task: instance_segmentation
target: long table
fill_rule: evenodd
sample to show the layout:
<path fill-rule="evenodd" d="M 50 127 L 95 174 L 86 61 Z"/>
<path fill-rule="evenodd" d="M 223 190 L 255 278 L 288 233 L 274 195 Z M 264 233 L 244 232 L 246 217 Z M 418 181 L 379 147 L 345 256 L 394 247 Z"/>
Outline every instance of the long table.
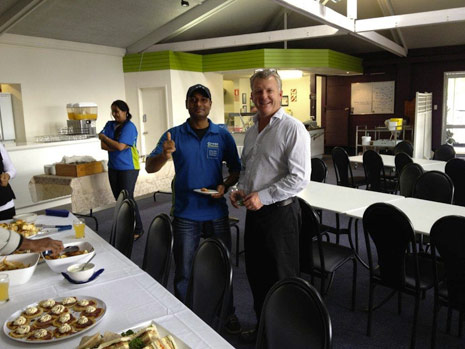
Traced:
<path fill-rule="evenodd" d="M 10 287 L 10 301 L 0 306 L 0 320 L 2 324 L 14 312 L 34 302 L 50 298 L 66 296 L 87 296 L 96 297 L 104 301 L 107 307 L 107 312 L 100 322 L 93 328 L 83 335 L 92 334 L 98 332 L 117 331 L 132 327 L 146 321 L 152 320 L 159 324 L 179 338 L 192 348 L 234 348 L 155 280 L 86 226 L 85 240 L 92 244 L 96 252 L 93 262 L 98 269 L 102 268 L 106 269 L 94 282 L 82 285 L 75 285 L 68 282 L 59 274 L 53 273 L 45 263 L 38 265 L 34 274 L 28 283 Z M 71 225 L 74 217 L 71 213 L 67 218 L 40 216 L 35 223 Z M 79 336 L 66 340 L 40 346 L 46 348 L 76 348 L 82 336 Z M 0 348 L 22 348 L 30 346 L 10 339 L 3 332 L 0 338 Z M 49 236 L 65 243 L 81 241 L 75 238 L 72 229 Z"/>
<path fill-rule="evenodd" d="M 446 162 L 437 160 L 431 160 L 419 158 L 412 158 L 413 162 L 418 164 L 422 166 L 424 170 L 429 171 L 435 170 L 438 171 L 445 172 L 445 168 Z M 383 161 L 385 167 L 395 168 L 395 155 L 390 155 L 380 154 Z M 363 164 L 363 155 L 353 156 L 349 157 L 349 161 L 352 163 Z"/>

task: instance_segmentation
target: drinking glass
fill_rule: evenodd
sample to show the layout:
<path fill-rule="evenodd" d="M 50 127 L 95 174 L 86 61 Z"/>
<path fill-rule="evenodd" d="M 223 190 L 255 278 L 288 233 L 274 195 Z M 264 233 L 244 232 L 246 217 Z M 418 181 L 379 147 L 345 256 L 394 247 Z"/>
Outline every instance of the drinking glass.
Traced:
<path fill-rule="evenodd" d="M 244 205 L 243 201 L 243 197 L 240 197 L 242 198 L 236 199 L 236 203 L 238 206 L 242 206 Z M 230 188 L 231 195 L 235 195 L 235 191 L 236 193 L 239 189 L 238 190 L 237 186 L 234 186 Z"/>
<path fill-rule="evenodd" d="M 84 238 L 85 236 L 85 220 L 81 218 L 82 219 L 77 219 L 73 221 L 73 226 L 75 233 L 75 238 L 79 238 L 77 239 Z"/>
<path fill-rule="evenodd" d="M 8 274 L 0 274 L 0 304 L 2 304 L 8 301 L 9 301 L 9 279 Z"/>

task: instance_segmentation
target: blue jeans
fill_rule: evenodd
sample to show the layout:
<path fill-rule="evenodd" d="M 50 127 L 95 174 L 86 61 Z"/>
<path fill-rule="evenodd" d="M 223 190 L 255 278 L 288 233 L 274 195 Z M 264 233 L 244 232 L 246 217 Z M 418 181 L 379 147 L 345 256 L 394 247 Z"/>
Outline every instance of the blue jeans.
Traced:
<path fill-rule="evenodd" d="M 208 221 L 194 221 L 182 218 L 175 217 L 173 221 L 174 245 L 175 272 L 174 283 L 175 296 L 185 304 L 187 289 L 191 273 L 192 263 L 195 252 L 199 245 L 201 237 L 216 237 L 220 239 L 230 251 L 231 247 L 231 236 L 228 216 L 216 220 Z"/>

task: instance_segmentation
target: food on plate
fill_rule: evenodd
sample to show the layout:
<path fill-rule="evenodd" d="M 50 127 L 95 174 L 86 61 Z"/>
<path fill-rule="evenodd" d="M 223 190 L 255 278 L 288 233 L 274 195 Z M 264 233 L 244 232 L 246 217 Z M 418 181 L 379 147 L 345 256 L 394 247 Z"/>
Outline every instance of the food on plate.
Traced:
<path fill-rule="evenodd" d="M 86 316 L 81 316 L 73 325 L 75 330 L 77 331 L 81 331 L 81 330 L 90 326 L 94 324 L 95 322 L 93 319 Z"/>
<path fill-rule="evenodd" d="M 46 311 L 50 310 L 51 309 L 55 306 L 56 303 L 55 300 L 51 299 L 46 299 L 48 300 L 44 300 L 40 302 L 39 303 L 39 307 L 40 307 Z"/>
<path fill-rule="evenodd" d="M 77 301 L 73 308 L 76 311 L 81 312 L 85 310 L 88 306 L 96 306 L 96 302 L 92 300 L 84 299 L 80 299 L 82 300 Z"/>
<path fill-rule="evenodd" d="M 59 327 L 56 328 L 53 334 L 57 338 L 59 338 L 71 335 L 71 334 L 75 333 L 74 329 L 68 324 L 64 324 Z"/>
<path fill-rule="evenodd" d="M 17 232 L 25 237 L 30 237 L 35 235 L 39 232 L 39 228 L 34 225 L 36 224 L 32 223 L 29 223 L 23 220 L 16 220 L 15 222 L 9 223 L 0 223 L 0 227 L 10 230 L 13 230 Z"/>
<path fill-rule="evenodd" d="M 53 325 L 54 326 L 59 327 L 63 325 L 64 324 L 71 324 L 77 319 L 71 313 L 67 312 L 65 313 L 64 313 L 54 320 Z"/>
<path fill-rule="evenodd" d="M 61 259 L 69 257 L 72 257 L 89 253 L 89 251 L 87 250 L 77 250 L 79 251 L 70 252 L 66 252 L 59 255 L 54 256 L 50 255 L 46 255 L 44 258 L 48 260 Z"/>
<path fill-rule="evenodd" d="M 30 264 L 25 264 L 21 262 L 17 261 L 8 261 L 6 256 L 0 262 L 0 271 L 8 271 L 22 269 L 30 267 Z"/>
<path fill-rule="evenodd" d="M 95 333 L 94 335 L 88 336 L 83 336 L 78 347 L 78 349 L 97 348 L 102 342 L 102 337 L 100 333 Z"/>
<path fill-rule="evenodd" d="M 7 323 L 7 327 L 11 330 L 14 330 L 20 326 L 29 324 L 30 320 L 23 316 L 19 316 L 14 320 Z"/>
<path fill-rule="evenodd" d="M 50 340 L 53 336 L 52 332 L 48 330 L 44 329 L 39 329 L 37 330 L 36 330 L 27 337 L 27 340 L 33 341 L 46 340 Z"/>
<path fill-rule="evenodd" d="M 151 325 L 137 332 L 134 336 L 135 338 L 139 338 L 146 345 L 147 345 L 156 340 L 160 338 L 160 336 L 157 329 L 155 325 Z"/>
<path fill-rule="evenodd" d="M 58 318 L 60 315 L 69 311 L 68 308 L 67 308 L 61 304 L 57 304 L 51 309 L 50 314 L 55 317 L 53 318 Z"/>
<path fill-rule="evenodd" d="M 77 302 L 77 299 L 74 297 L 67 297 L 63 299 L 61 303 L 66 307 L 70 307 L 74 306 Z"/>
<path fill-rule="evenodd" d="M 10 330 L 9 335 L 15 338 L 23 338 L 27 336 L 31 333 L 31 327 L 28 325 L 22 325 L 18 327 L 13 331 L 11 331 Z"/>
<path fill-rule="evenodd" d="M 204 188 L 199 189 L 203 192 L 208 192 L 208 189 L 203 187 Z"/>
<path fill-rule="evenodd" d="M 23 311 L 22 315 L 29 319 L 31 319 L 37 317 L 42 314 L 43 310 L 41 308 L 34 306 L 30 306 Z"/>
<path fill-rule="evenodd" d="M 33 323 L 33 327 L 36 329 L 45 328 L 49 327 L 52 323 L 54 319 L 50 314 L 43 314 L 40 318 Z"/>
<path fill-rule="evenodd" d="M 81 312 L 81 316 L 83 316 L 91 318 L 95 318 L 101 316 L 104 310 L 102 309 L 104 308 L 98 308 L 91 305 L 89 305 L 85 310 Z"/>

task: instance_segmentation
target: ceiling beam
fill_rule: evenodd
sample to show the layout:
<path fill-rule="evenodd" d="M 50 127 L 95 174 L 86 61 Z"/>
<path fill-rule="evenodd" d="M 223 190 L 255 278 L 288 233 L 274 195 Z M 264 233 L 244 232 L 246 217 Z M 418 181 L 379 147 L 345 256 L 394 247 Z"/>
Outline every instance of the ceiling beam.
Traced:
<path fill-rule="evenodd" d="M 379 0 L 377 1 L 383 15 L 384 16 L 391 16 L 395 15 L 395 13 L 391 0 Z M 394 39 L 394 41 L 401 45 L 406 49 L 408 49 L 406 42 L 400 28 L 394 28 L 396 29 L 391 29 L 390 31 Z"/>
<path fill-rule="evenodd" d="M 158 28 L 154 31 L 126 48 L 128 53 L 139 53 L 144 51 L 153 45 L 163 40 L 170 39 L 201 23 L 208 18 L 232 4 L 235 0 L 208 0 L 177 17 L 173 20 Z"/>
<path fill-rule="evenodd" d="M 252 45 L 266 43 L 286 41 L 297 40 L 336 35 L 346 35 L 347 32 L 325 25 L 315 26 L 257 33 L 229 36 L 180 42 L 155 45 L 146 50 L 146 52 L 163 51 L 167 50 L 176 51 L 195 51 L 231 47 Z"/>
<path fill-rule="evenodd" d="M 465 7 L 458 8 L 442 10 L 423 12 L 409 14 L 389 16 L 385 17 L 366 19 L 356 21 L 355 30 L 357 32 L 373 31 L 409 27 L 458 22 L 461 21 L 465 21 Z"/>
<path fill-rule="evenodd" d="M 329 25 L 336 28 L 347 30 L 352 35 L 384 49 L 399 56 L 407 56 L 407 50 L 396 43 L 374 32 L 359 33 L 355 32 L 355 26 L 356 20 L 347 18 L 346 16 L 342 15 L 335 11 L 320 4 L 319 2 L 310 0 L 272 0 L 282 6 L 290 9 L 303 15 Z"/>
<path fill-rule="evenodd" d="M 6 11 L 0 15 L 0 34 L 4 33 L 18 23 L 39 6 L 47 0 L 18 0 Z"/>

